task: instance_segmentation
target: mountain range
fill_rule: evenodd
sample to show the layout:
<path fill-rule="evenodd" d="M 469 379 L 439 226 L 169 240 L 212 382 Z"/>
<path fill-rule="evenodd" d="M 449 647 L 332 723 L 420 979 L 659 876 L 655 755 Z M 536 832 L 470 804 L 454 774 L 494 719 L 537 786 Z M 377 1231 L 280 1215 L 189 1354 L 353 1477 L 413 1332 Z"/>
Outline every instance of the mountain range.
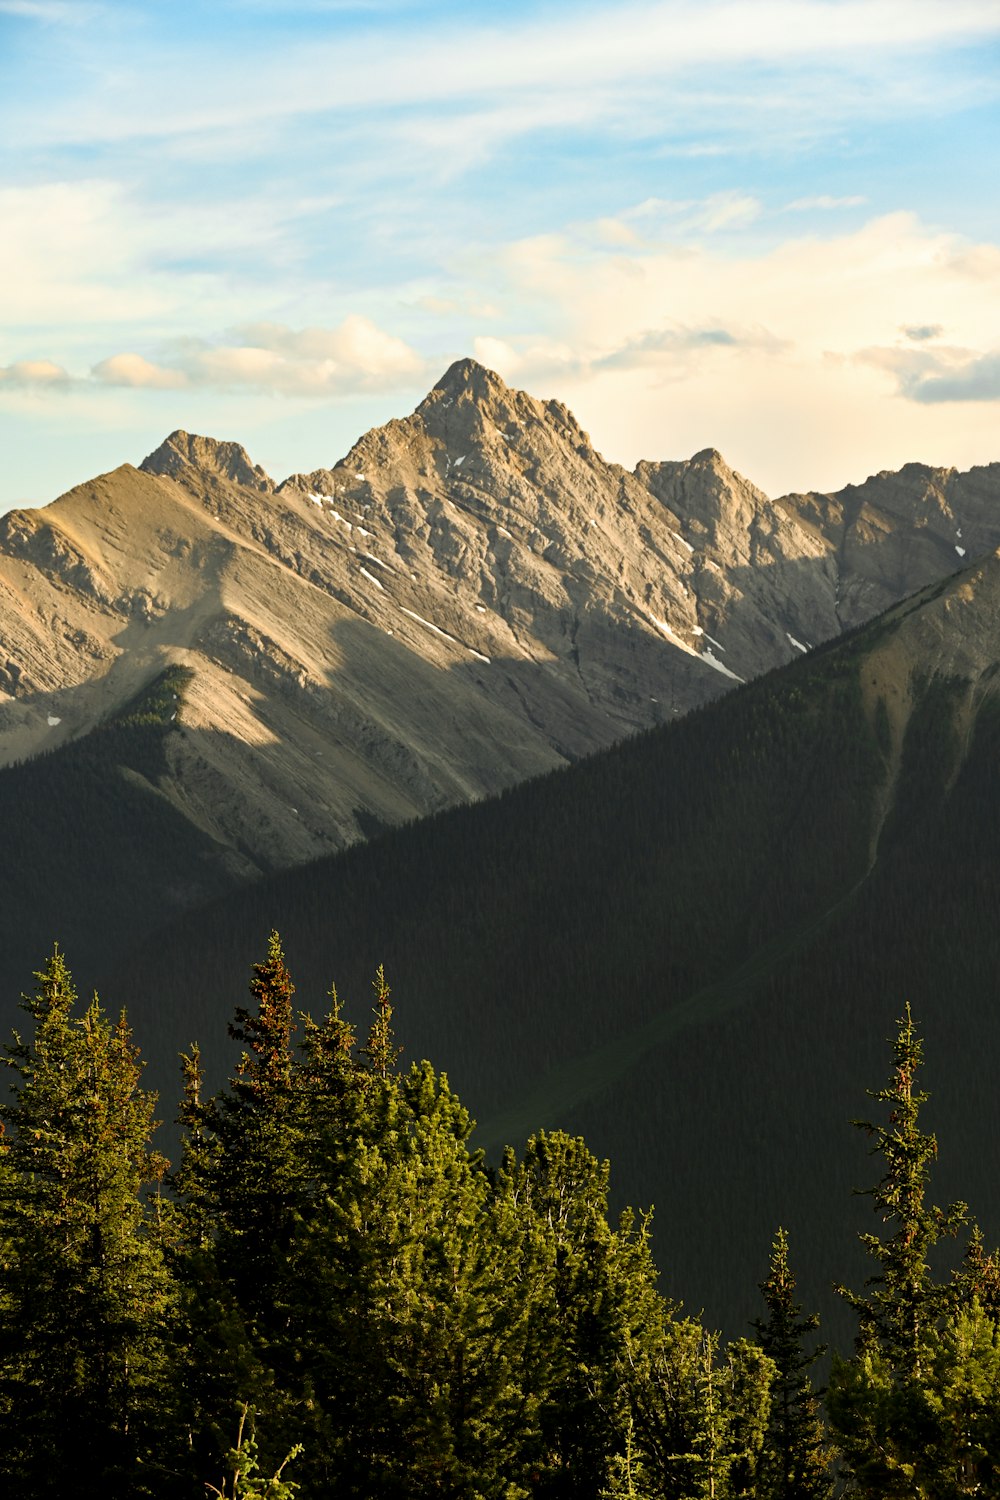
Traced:
<path fill-rule="evenodd" d="M 115 715 L 164 669 L 188 671 L 181 724 L 155 788 L 197 831 L 218 877 L 237 880 L 307 861 L 391 825 L 491 793 L 687 711 L 865 619 L 1000 543 L 1000 464 L 962 474 L 914 466 L 832 495 L 795 495 L 772 502 L 710 450 L 684 462 L 640 463 L 633 474 L 603 460 L 565 407 L 511 390 L 484 368 L 466 360 L 452 367 L 410 417 L 367 433 L 335 467 L 275 483 L 236 445 L 175 432 L 136 469 L 128 465 L 80 486 L 44 509 L 9 512 L 0 522 L 0 766 L 73 742 Z"/>
<path fill-rule="evenodd" d="M 451 368 L 412 416 L 369 433 L 334 467 L 274 483 L 237 445 L 176 433 L 143 462 L 82 485 L 48 507 L 0 519 L 0 810 L 9 839 L 0 895 L 6 1022 L 31 970 L 58 937 L 82 981 L 128 1007 L 165 1099 L 171 1097 L 172 1057 L 197 1035 L 217 1076 L 226 1065 L 225 1020 L 242 997 L 231 986 L 279 925 L 304 1005 L 318 1010 L 333 977 L 363 1026 L 368 979 L 385 962 L 406 1050 L 447 1068 L 491 1148 L 545 1124 L 575 1127 L 613 1161 L 622 1198 L 655 1205 L 667 1288 L 736 1328 L 751 1313 L 727 1287 L 751 1288 L 779 1220 L 789 1227 L 817 1289 L 844 1260 L 831 1217 L 865 1179 L 864 1151 L 845 1124 L 886 1071 L 884 1038 L 907 998 L 926 1025 L 940 1111 L 955 1152 L 943 1183 L 970 1198 L 990 1229 L 996 1107 L 986 1061 L 996 1033 L 991 918 L 998 886 L 996 665 L 1000 632 L 1000 464 L 961 473 L 913 464 L 836 493 L 766 497 L 712 451 L 628 471 L 603 461 L 564 406 L 533 400 L 467 360 Z"/>

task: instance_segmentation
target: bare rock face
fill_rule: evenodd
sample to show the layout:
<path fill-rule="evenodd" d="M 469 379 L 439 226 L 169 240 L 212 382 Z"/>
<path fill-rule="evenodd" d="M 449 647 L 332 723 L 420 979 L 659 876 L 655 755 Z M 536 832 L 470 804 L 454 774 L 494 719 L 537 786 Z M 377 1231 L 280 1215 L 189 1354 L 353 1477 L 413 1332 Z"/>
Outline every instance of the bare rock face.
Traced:
<path fill-rule="evenodd" d="M 453 365 L 411 416 L 370 431 L 335 466 L 274 483 L 238 445 L 175 432 L 137 469 L 127 465 L 70 492 L 46 508 L 0 517 L 0 765 L 35 754 L 92 728 L 171 662 L 194 673 L 169 744 L 170 773 L 159 790 L 220 845 L 243 875 L 307 860 L 406 819 L 486 795 L 694 707 L 871 615 L 1000 544 L 1000 464 L 965 475 L 913 466 L 839 493 L 769 499 L 709 449 L 684 462 L 641 463 L 633 474 L 604 460 L 566 407 L 510 389 L 494 374 L 469 360 Z"/>
<path fill-rule="evenodd" d="M 996 547 L 1000 538 L 1000 463 L 974 468 L 966 473 L 911 463 L 896 473 L 884 472 L 834 494 L 789 495 L 777 503 L 802 523 L 814 525 L 836 553 L 838 586 L 837 619 L 839 628 L 850 628 L 867 620 L 910 593 L 961 569 Z"/>
<path fill-rule="evenodd" d="M 242 445 L 197 436 L 178 430 L 169 436 L 141 465 L 143 472 L 175 478 L 188 482 L 196 491 L 204 488 L 206 477 L 210 476 L 268 493 L 274 489 L 274 483 L 262 468 L 253 464 Z"/>

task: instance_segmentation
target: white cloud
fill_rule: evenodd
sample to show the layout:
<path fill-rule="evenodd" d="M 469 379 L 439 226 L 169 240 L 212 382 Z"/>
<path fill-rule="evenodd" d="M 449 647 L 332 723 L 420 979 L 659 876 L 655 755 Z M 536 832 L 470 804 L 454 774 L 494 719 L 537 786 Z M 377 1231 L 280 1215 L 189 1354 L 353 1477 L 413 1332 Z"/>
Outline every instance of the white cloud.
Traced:
<path fill-rule="evenodd" d="M 951 465 L 1000 458 L 1000 440 L 988 403 L 994 399 L 1000 331 L 1000 281 L 986 279 L 997 249 L 927 228 L 910 214 L 879 217 L 850 233 L 798 236 L 766 251 L 722 254 L 709 239 L 701 245 L 649 242 L 629 253 L 594 254 L 592 239 L 553 234 L 512 244 L 500 255 L 491 278 L 497 296 L 531 311 L 524 330 L 478 340 L 476 356 L 540 394 L 554 394 L 571 405 L 600 448 L 621 461 L 678 456 L 714 445 L 772 494 L 805 487 L 834 488 L 856 477 L 917 458 Z M 901 330 L 934 331 L 940 326 L 955 341 L 951 353 L 919 341 L 898 342 Z M 915 306 L 931 315 L 915 323 Z M 542 314 L 549 333 L 538 332 Z"/>
<path fill-rule="evenodd" d="M 107 333 L 105 346 L 76 361 L 50 346 L 51 360 L 8 364 L 0 375 L 5 405 L 44 400 L 38 392 L 72 390 L 74 410 L 85 400 L 152 412 L 173 391 L 176 426 L 251 408 L 273 422 L 273 395 L 301 398 L 285 406 L 302 434 L 307 399 L 370 398 L 371 420 L 384 420 L 399 409 L 388 393 L 426 388 L 452 355 L 470 351 L 512 383 L 567 401 L 602 450 L 619 461 L 679 456 L 712 446 L 773 494 L 806 487 L 830 488 L 912 459 L 960 465 L 999 458 L 995 407 L 1000 335 L 1000 246 L 970 243 L 903 213 L 884 215 L 848 232 L 801 233 L 767 249 L 693 227 L 711 221 L 719 199 L 645 202 L 605 221 L 491 247 L 467 245 L 451 274 L 393 289 L 371 315 L 295 324 L 283 315 L 238 323 L 224 302 L 214 322 L 171 319 L 175 326 L 223 328 L 217 336 L 180 340 Z M 724 200 L 748 213 L 757 200 L 736 191 Z M 338 422 L 357 407 L 344 400 Z M 303 467 L 292 452 L 287 467 Z"/>
<path fill-rule="evenodd" d="M 936 344 L 933 349 L 905 347 L 876 347 L 859 351 L 857 360 L 889 373 L 897 379 L 899 395 L 924 406 L 956 402 L 1000 402 L 1000 349 L 981 353 L 961 348 L 944 348 Z"/>
<path fill-rule="evenodd" d="M 907 390 L 906 394 L 919 403 L 934 404 L 949 402 L 1000 402 L 1000 350 L 973 358 L 950 370 L 926 375 Z"/>
<path fill-rule="evenodd" d="M 337 327 L 296 329 L 272 322 L 247 325 L 214 344 L 196 340 L 183 341 L 174 355 L 157 364 L 131 352 L 111 356 L 93 367 L 92 377 L 101 384 L 144 389 L 209 388 L 220 391 L 252 391 L 307 398 L 324 397 L 359 390 L 384 390 L 410 382 L 427 371 L 424 361 L 405 342 L 381 330 L 367 318 L 352 314 Z"/>
<path fill-rule="evenodd" d="M 158 389 L 175 389 L 188 384 L 187 376 L 181 371 L 162 368 L 134 353 L 122 353 L 103 360 L 93 367 L 92 375 L 95 380 L 106 385 L 135 388 Z"/>
<path fill-rule="evenodd" d="M 758 218 L 762 210 L 762 205 L 758 199 L 749 195 L 731 192 L 711 196 L 705 201 L 700 210 L 689 222 L 691 228 L 703 230 L 708 233 L 746 228 Z"/>
<path fill-rule="evenodd" d="M 765 329 L 727 328 L 716 325 L 703 327 L 676 326 L 646 331 L 629 339 L 619 348 L 595 360 L 590 367 L 594 370 L 659 369 L 666 374 L 672 365 L 678 379 L 687 376 L 695 364 L 701 362 L 699 357 L 715 353 L 751 349 L 777 355 L 788 345 Z"/>
<path fill-rule="evenodd" d="M 560 379 L 579 375 L 586 365 L 578 349 L 571 344 L 542 336 L 526 337 L 510 341 L 492 336 L 478 336 L 473 341 L 473 356 L 482 364 L 495 371 L 508 382 L 529 381 L 552 377 Z"/>
<path fill-rule="evenodd" d="M 268 217 L 244 199 L 238 206 L 220 199 L 210 204 L 146 204 L 115 180 L 98 178 L 61 180 L 0 189 L 0 287 L 4 298 L 3 323 L 7 328 L 46 325 L 63 329 L 83 325 L 118 325 L 138 320 L 170 319 L 182 303 L 203 305 L 207 314 L 236 285 L 238 268 L 252 251 L 260 268 L 267 267 L 281 243 L 280 205 Z"/>
<path fill-rule="evenodd" d="M 293 329 L 281 324 L 269 322 L 250 324 L 233 331 L 243 344 L 299 360 L 334 364 L 346 370 L 377 378 L 400 375 L 412 375 L 422 362 L 402 340 L 386 333 L 365 317 L 353 313 L 334 329 L 318 328 Z"/>
<path fill-rule="evenodd" d="M 69 373 L 60 365 L 47 359 L 20 360 L 7 366 L 0 366 L 0 385 L 17 388 L 51 389 L 68 387 L 70 380 Z"/>
<path fill-rule="evenodd" d="M 466 294 L 447 296 L 442 296 L 431 293 L 422 293 L 412 299 L 412 305 L 437 318 L 470 317 L 477 319 L 495 319 L 501 316 L 500 309 L 492 303 L 479 297 L 470 297 Z"/>
<path fill-rule="evenodd" d="M 81 27 L 89 25 L 106 13 L 105 6 L 87 3 L 83 0 L 0 0 L 0 15 L 10 15 L 18 18 L 32 20 L 47 24 Z"/>

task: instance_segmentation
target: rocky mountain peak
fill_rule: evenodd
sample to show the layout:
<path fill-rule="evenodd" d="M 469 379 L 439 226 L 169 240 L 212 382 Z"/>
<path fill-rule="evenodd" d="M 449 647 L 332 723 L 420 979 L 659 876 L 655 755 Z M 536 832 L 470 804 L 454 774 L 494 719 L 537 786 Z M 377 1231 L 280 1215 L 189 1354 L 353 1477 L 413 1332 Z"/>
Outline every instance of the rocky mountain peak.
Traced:
<path fill-rule="evenodd" d="M 427 400 L 432 400 L 436 392 L 442 392 L 455 400 L 464 396 L 481 403 L 513 394 L 498 375 L 471 358 L 464 358 L 453 363 L 434 386 Z"/>
<path fill-rule="evenodd" d="M 12 514 L 0 526 L 0 766 L 84 733 L 135 694 L 161 666 L 179 661 L 193 673 L 183 720 L 198 740 L 172 740 L 175 804 L 245 869 L 300 862 L 388 825 L 487 794 L 682 713 L 962 569 L 1000 543 L 1000 464 L 961 475 L 914 465 L 847 491 L 770 499 L 707 447 L 689 459 L 639 464 L 632 474 L 599 455 L 565 404 L 514 389 L 474 359 L 452 365 L 413 413 L 366 432 L 333 467 L 288 477 L 279 490 L 239 444 L 176 431 L 143 462 L 80 485 L 47 511 Z M 966 580 L 941 597 L 940 621 L 968 613 L 975 652 L 991 650 L 991 591 Z M 967 610 L 966 589 L 982 597 Z"/>
<path fill-rule="evenodd" d="M 142 472 L 173 478 L 184 478 L 185 471 L 196 470 L 200 475 L 218 478 L 266 493 L 274 492 L 275 485 L 264 469 L 252 462 L 245 449 L 236 442 L 222 441 L 177 430 L 170 435 L 156 450 L 145 458 L 139 467 Z"/>
<path fill-rule="evenodd" d="M 674 512 L 696 528 L 700 535 L 709 536 L 719 544 L 721 534 L 728 531 L 746 531 L 772 510 L 772 503 L 766 495 L 728 465 L 718 450 L 707 448 L 695 454 L 688 461 L 640 462 L 634 472 L 636 478 Z"/>

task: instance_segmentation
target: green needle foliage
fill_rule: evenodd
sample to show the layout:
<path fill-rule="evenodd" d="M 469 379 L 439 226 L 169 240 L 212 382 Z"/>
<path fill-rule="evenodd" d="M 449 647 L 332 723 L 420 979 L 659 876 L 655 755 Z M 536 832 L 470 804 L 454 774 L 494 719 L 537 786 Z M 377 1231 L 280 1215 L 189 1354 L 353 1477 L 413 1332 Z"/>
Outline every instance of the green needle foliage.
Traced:
<path fill-rule="evenodd" d="M 1000 1493 L 1000 1283 L 996 1260 L 974 1230 L 959 1271 L 936 1283 L 928 1258 L 935 1241 L 964 1222 L 963 1205 L 941 1212 L 925 1202 L 935 1141 L 919 1129 L 919 1040 L 908 1011 L 898 1030 L 891 1083 L 874 1097 L 890 1111 L 888 1125 L 866 1123 L 884 1172 L 871 1195 L 887 1234 L 864 1237 L 878 1268 L 862 1295 L 847 1294 L 862 1326 L 855 1358 L 835 1361 L 827 1401 L 828 1433 L 810 1379 L 816 1323 L 798 1304 L 784 1230 L 773 1243 L 755 1341 L 723 1339 L 660 1294 L 650 1248 L 650 1215 L 608 1217 L 609 1170 L 578 1137 L 542 1131 L 491 1168 L 470 1144 L 473 1122 L 446 1079 L 426 1061 L 399 1067 L 389 986 L 379 969 L 369 1030 L 360 1046 L 333 988 L 320 1019 L 293 1010 L 295 988 L 274 932 L 230 1032 L 242 1049 L 227 1086 L 206 1099 L 198 1046 L 183 1058 L 183 1155 L 161 1201 L 162 1160 L 151 1149 L 154 1109 L 124 1017 L 112 1025 L 96 1000 L 81 1013 L 62 954 L 54 952 L 26 1006 L 34 1031 L 6 1049 L 12 1087 L 0 1138 L 0 1482 L 16 1500 L 168 1500 L 517 1500 L 830 1500 L 832 1455 L 849 1495 L 947 1500 Z"/>
<path fill-rule="evenodd" d="M 816 1315 L 803 1316 L 802 1305 L 795 1301 L 796 1283 L 790 1267 L 787 1232 L 780 1227 L 774 1239 L 767 1278 L 760 1286 L 768 1315 L 753 1322 L 761 1347 L 774 1363 L 775 1373 L 771 1391 L 771 1407 L 758 1493 L 762 1500 L 822 1500 L 833 1492 L 825 1448 L 819 1401 L 807 1372 L 825 1350 L 823 1346 L 807 1350 L 803 1341 L 820 1326 Z"/>
<path fill-rule="evenodd" d="M 879 1182 L 867 1192 L 881 1221 L 893 1227 L 885 1240 L 873 1233 L 862 1234 L 861 1240 L 880 1268 L 867 1282 L 868 1296 L 840 1289 L 860 1319 L 859 1348 L 878 1350 L 903 1372 L 919 1375 L 925 1334 L 950 1304 L 951 1289 L 933 1284 L 928 1257 L 932 1247 L 944 1236 L 955 1236 L 968 1220 L 966 1204 L 956 1203 L 943 1210 L 925 1202 L 931 1162 L 937 1157 L 937 1139 L 919 1130 L 919 1113 L 928 1096 L 915 1086 L 922 1059 L 922 1045 L 907 1005 L 893 1044 L 894 1070 L 887 1088 L 869 1092 L 871 1098 L 889 1108 L 888 1125 L 862 1120 L 852 1122 L 873 1140 L 871 1154 L 881 1156 L 885 1172 Z"/>
<path fill-rule="evenodd" d="M 15 1038 L 4 1059 L 12 1077 L 11 1101 L 0 1107 L 4 1128 L 0 1238 L 7 1247 L 1 1347 L 5 1428 L 4 1466 L 18 1494 L 98 1496 L 121 1492 L 126 1476 L 133 1495 L 157 1493 L 159 1473 L 154 1459 L 170 1367 L 170 1335 L 174 1294 L 160 1241 L 156 1200 L 148 1197 L 167 1164 L 150 1150 L 155 1099 L 140 1087 L 141 1066 L 124 1017 L 112 1025 L 95 999 L 81 1016 L 76 1013 L 76 995 L 63 956 L 56 950 L 38 976 L 38 990 L 23 1004 L 35 1026 L 31 1039 Z"/>
<path fill-rule="evenodd" d="M 968 1220 L 966 1205 L 957 1203 L 944 1210 L 926 1203 L 931 1163 L 937 1155 L 937 1140 L 919 1129 L 919 1112 L 928 1097 L 916 1084 L 923 1048 L 907 1006 L 893 1043 L 894 1071 L 887 1087 L 870 1095 L 889 1109 L 889 1123 L 855 1122 L 874 1139 L 873 1152 L 883 1160 L 883 1177 L 870 1192 L 876 1212 L 891 1231 L 884 1238 L 866 1233 L 861 1239 L 880 1268 L 867 1282 L 867 1296 L 840 1289 L 860 1317 L 855 1361 L 835 1361 L 828 1394 L 829 1415 L 848 1472 L 859 1494 L 941 1497 L 980 1492 L 976 1487 L 986 1457 L 976 1458 L 972 1392 L 999 1394 L 991 1348 L 997 1332 L 995 1319 L 985 1319 L 974 1296 L 976 1279 L 986 1272 L 975 1240 L 966 1261 L 966 1276 L 936 1283 L 927 1257 L 939 1238 L 956 1234 Z M 960 1305 L 972 1293 L 972 1310 Z"/>
<path fill-rule="evenodd" d="M 207 1482 L 205 1487 L 209 1494 L 220 1500 L 293 1500 L 299 1488 L 296 1484 L 283 1478 L 283 1470 L 297 1458 L 302 1449 L 294 1446 L 269 1480 L 258 1473 L 259 1466 L 252 1414 L 246 1405 L 241 1411 L 235 1447 L 227 1453 L 225 1462 L 226 1472 L 221 1488 Z"/>

